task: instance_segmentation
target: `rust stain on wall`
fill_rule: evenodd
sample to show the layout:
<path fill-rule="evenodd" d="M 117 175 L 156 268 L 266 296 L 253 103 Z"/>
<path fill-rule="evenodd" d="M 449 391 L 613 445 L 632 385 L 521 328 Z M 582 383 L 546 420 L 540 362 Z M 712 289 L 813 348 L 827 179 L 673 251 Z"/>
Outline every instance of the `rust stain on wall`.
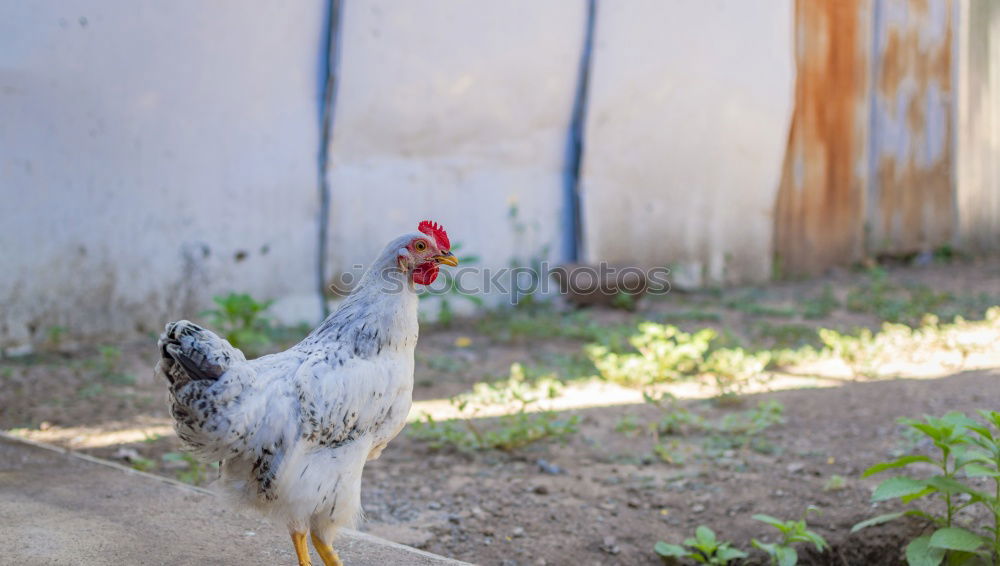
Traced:
<path fill-rule="evenodd" d="M 953 133 L 952 90 L 953 0 L 877 0 L 879 12 L 875 29 L 876 68 L 872 107 L 872 125 L 877 134 L 871 145 L 874 171 L 868 202 L 868 251 L 872 254 L 905 254 L 929 250 L 951 241 L 954 232 Z"/>
<path fill-rule="evenodd" d="M 796 78 L 795 106 L 775 210 L 775 265 L 782 275 L 814 275 L 831 265 L 850 262 L 860 258 L 863 243 L 867 109 L 869 77 L 869 18 L 872 0 L 796 0 Z"/>

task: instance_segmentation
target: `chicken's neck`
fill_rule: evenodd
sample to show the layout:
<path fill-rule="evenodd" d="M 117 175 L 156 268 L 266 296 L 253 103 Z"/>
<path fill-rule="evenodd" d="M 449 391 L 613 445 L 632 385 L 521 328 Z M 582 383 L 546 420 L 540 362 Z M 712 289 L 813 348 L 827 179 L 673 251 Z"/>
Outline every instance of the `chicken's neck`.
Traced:
<path fill-rule="evenodd" d="M 355 357 L 369 358 L 387 352 L 412 351 L 416 343 L 418 329 L 417 308 L 418 298 L 408 274 L 400 271 L 393 256 L 387 260 L 380 258 L 363 276 L 357 287 L 344 301 L 337 310 L 325 319 L 297 348 L 312 350 L 342 349 L 347 345 L 347 352 Z"/>

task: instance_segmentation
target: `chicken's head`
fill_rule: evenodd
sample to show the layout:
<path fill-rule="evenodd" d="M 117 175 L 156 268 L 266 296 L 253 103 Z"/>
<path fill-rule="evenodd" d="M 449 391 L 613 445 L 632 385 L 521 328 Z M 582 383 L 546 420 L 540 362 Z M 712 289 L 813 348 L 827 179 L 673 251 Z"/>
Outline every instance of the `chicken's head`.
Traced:
<path fill-rule="evenodd" d="M 400 268 L 410 273 L 413 283 L 424 285 L 429 285 L 437 278 L 440 263 L 452 266 L 458 265 L 458 260 L 450 251 L 450 242 L 447 234 L 443 228 L 435 222 L 423 221 L 418 226 L 418 230 L 422 235 L 412 237 L 405 246 L 398 250 L 397 259 Z"/>

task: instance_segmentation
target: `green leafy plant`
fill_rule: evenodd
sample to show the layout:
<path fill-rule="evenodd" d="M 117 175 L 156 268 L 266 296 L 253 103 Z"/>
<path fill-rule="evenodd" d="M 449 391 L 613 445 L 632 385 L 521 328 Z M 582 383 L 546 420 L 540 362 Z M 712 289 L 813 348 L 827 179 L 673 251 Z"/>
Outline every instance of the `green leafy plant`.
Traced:
<path fill-rule="evenodd" d="M 230 293 L 223 296 L 217 296 L 213 298 L 217 308 L 203 312 L 202 315 L 208 317 L 211 323 L 231 344 L 247 353 L 257 353 L 271 342 L 269 334 L 270 321 L 265 313 L 274 302 L 270 300 L 258 301 L 248 294 L 242 293 Z"/>
<path fill-rule="evenodd" d="M 464 451 L 498 450 L 510 452 L 544 439 L 562 440 L 577 432 L 578 417 L 574 415 L 564 418 L 552 409 L 536 409 L 541 402 L 557 397 L 562 386 L 560 382 L 550 377 L 537 379 L 533 384 L 526 379 L 524 367 L 520 364 L 512 364 L 509 380 L 497 383 L 478 383 L 470 393 L 453 397 L 450 401 L 462 417 L 439 422 L 429 415 L 409 425 L 409 433 L 417 438 L 428 442 L 431 448 L 451 447 Z M 484 417 L 497 412 L 503 413 L 490 422 Z"/>
<path fill-rule="evenodd" d="M 632 347 L 622 352 L 613 342 L 588 344 L 584 349 L 601 377 L 609 381 L 629 386 L 645 386 L 693 378 L 710 379 L 722 397 L 740 394 L 764 371 L 770 360 L 770 353 L 766 351 L 753 352 L 739 347 L 720 347 L 729 339 L 725 336 L 721 337 L 712 329 L 706 328 L 693 333 L 687 333 L 672 325 L 665 325 L 647 321 L 639 324 L 637 330 L 626 342 Z"/>
<path fill-rule="evenodd" d="M 904 475 L 895 475 L 882 481 L 872 495 L 873 502 L 898 499 L 907 505 L 925 498 L 938 498 L 944 502 L 944 514 L 935 514 L 914 508 L 878 516 L 854 525 L 853 532 L 907 515 L 923 518 L 935 527 L 935 532 L 913 539 L 905 548 L 908 564 L 936 566 L 946 559 L 950 565 L 977 559 L 994 562 L 1000 557 L 1000 435 L 1000 413 L 993 411 L 979 411 L 986 424 L 958 412 L 951 412 L 942 417 L 925 416 L 923 420 L 904 419 L 900 422 L 931 441 L 936 450 L 933 455 L 913 453 L 871 467 L 863 473 L 865 477 L 893 470 L 905 469 L 913 465 L 930 466 L 938 470 L 933 476 L 921 478 Z M 972 506 L 984 506 L 993 520 L 991 526 L 961 524 L 959 520 L 961 513 Z M 993 485 L 989 491 L 974 488 L 983 479 Z"/>
<path fill-rule="evenodd" d="M 695 536 L 685 539 L 682 545 L 672 544 L 660 541 L 654 546 L 654 550 L 666 564 L 671 564 L 680 559 L 688 559 L 701 564 L 722 566 L 747 557 L 747 553 L 732 546 L 730 542 L 718 540 L 715 533 L 708 527 L 700 524 L 695 531 Z"/>
<path fill-rule="evenodd" d="M 698 373 L 712 380 L 721 398 L 732 397 L 743 394 L 754 383 L 755 379 L 763 374 L 771 359 L 771 353 L 767 351 L 751 352 L 743 348 L 720 348 L 711 352 L 699 366 Z"/>
<path fill-rule="evenodd" d="M 793 545 L 800 543 L 812 543 L 819 552 L 823 552 L 830 547 L 824 538 L 808 528 L 807 517 L 810 512 L 819 512 L 815 506 L 809 506 L 800 520 L 782 520 L 768 515 L 760 514 L 752 515 L 753 519 L 769 525 L 779 530 L 781 534 L 781 540 L 774 543 L 765 543 L 755 538 L 750 542 L 754 547 L 763 551 L 770 557 L 771 564 L 775 566 L 794 566 L 798 561 L 798 553 Z"/>
<path fill-rule="evenodd" d="M 849 366 L 856 377 L 862 377 L 875 378 L 879 376 L 878 368 L 881 355 L 885 349 L 884 340 L 880 342 L 873 332 L 866 328 L 860 330 L 857 336 L 842 333 L 829 329 L 822 328 L 818 330 L 820 339 L 824 345 L 825 351 L 842 360 Z"/>
<path fill-rule="evenodd" d="M 692 334 L 684 332 L 672 325 L 662 325 L 650 322 L 639 323 L 638 333 L 628 339 L 636 352 L 617 353 L 606 345 L 590 344 L 585 350 L 602 376 L 609 381 L 627 385 L 640 386 L 673 381 L 696 374 L 710 348 L 710 344 L 717 334 L 711 329 L 704 329 Z"/>

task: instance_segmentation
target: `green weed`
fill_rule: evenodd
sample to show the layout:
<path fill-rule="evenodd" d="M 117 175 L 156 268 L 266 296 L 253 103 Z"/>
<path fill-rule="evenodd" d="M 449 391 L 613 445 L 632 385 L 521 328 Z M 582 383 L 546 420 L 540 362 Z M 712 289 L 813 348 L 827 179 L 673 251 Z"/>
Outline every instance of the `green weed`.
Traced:
<path fill-rule="evenodd" d="M 825 284 L 822 293 L 818 296 L 803 300 L 800 304 L 802 314 L 805 319 L 819 319 L 828 317 L 834 310 L 840 307 L 840 302 L 835 298 L 831 285 Z"/>
<path fill-rule="evenodd" d="M 807 346 L 819 346 L 820 342 L 816 328 L 808 325 L 792 323 L 784 324 L 775 324 L 762 320 L 754 322 L 751 326 L 751 332 L 757 340 L 767 344 L 773 348 L 788 348 L 797 349 Z"/>
<path fill-rule="evenodd" d="M 86 362 L 89 367 L 93 367 L 99 374 L 101 378 L 114 385 L 133 385 L 135 382 L 135 377 L 124 371 L 122 351 L 118 347 L 110 345 L 103 345 L 98 348 L 98 354 L 97 358 Z"/>
<path fill-rule="evenodd" d="M 183 482 L 194 485 L 200 485 L 206 481 L 207 477 L 207 470 L 210 468 L 218 469 L 218 463 L 213 462 L 212 464 L 206 465 L 191 454 L 178 452 L 167 452 L 160 457 L 164 463 L 175 462 L 180 463 L 182 467 L 178 475 L 178 479 Z"/>
<path fill-rule="evenodd" d="M 703 322 L 717 322 L 722 320 L 722 315 L 717 312 L 693 309 L 691 310 L 679 311 L 666 313 L 660 316 L 660 320 L 665 323 L 690 321 Z"/>
<path fill-rule="evenodd" d="M 258 301 L 248 294 L 242 293 L 230 293 L 226 295 L 213 297 L 217 308 L 200 313 L 209 318 L 211 325 L 220 332 L 233 346 L 242 350 L 250 356 L 257 354 L 271 343 L 269 332 L 271 324 L 265 313 L 273 303 L 273 300 Z"/>
<path fill-rule="evenodd" d="M 632 351 L 619 352 L 609 345 L 593 344 L 585 345 L 585 350 L 601 377 L 609 381 L 629 386 L 645 386 L 698 377 L 712 381 L 722 396 L 741 393 L 750 384 L 750 380 L 763 372 L 770 359 L 770 353 L 766 351 L 752 352 L 739 347 L 731 348 L 720 347 L 717 333 L 711 329 L 703 329 L 693 333 L 685 333 L 675 326 L 644 322 L 639 324 L 637 333 L 627 339 Z"/>
<path fill-rule="evenodd" d="M 730 542 L 718 540 L 715 533 L 708 526 L 701 525 L 696 528 L 694 537 L 685 539 L 683 545 L 671 544 L 661 541 L 656 543 L 654 550 L 666 564 L 670 564 L 679 559 L 689 559 L 702 564 L 724 566 L 730 563 L 748 557 L 747 553 L 733 547 Z"/>
<path fill-rule="evenodd" d="M 905 511 L 880 515 L 854 525 L 853 532 L 907 515 L 923 518 L 936 527 L 934 533 L 913 539 L 905 548 L 908 564 L 935 566 L 946 560 L 949 565 L 979 560 L 994 564 L 1000 556 L 1000 411 L 979 411 L 982 422 L 955 411 L 939 418 L 927 416 L 922 420 L 904 419 L 900 422 L 932 442 L 935 449 L 935 454 L 910 453 L 891 461 L 880 463 L 865 470 L 865 477 L 893 470 L 901 470 L 916 465 L 934 467 L 937 473 L 928 477 L 914 477 L 907 475 L 895 475 L 882 481 L 872 495 L 873 502 L 898 499 L 906 505 L 927 497 L 944 501 L 944 513 L 932 513 L 912 507 Z M 969 525 L 960 523 L 959 518 L 963 511 L 974 506 L 986 507 L 993 525 Z M 983 480 L 991 487 L 987 490 L 975 489 Z"/>
<path fill-rule="evenodd" d="M 915 323 L 926 314 L 933 314 L 954 298 L 950 293 L 936 293 L 925 286 L 913 286 L 907 287 L 895 285 L 889 280 L 887 271 L 880 267 L 874 267 L 868 271 L 868 281 L 849 291 L 846 302 L 848 311 L 875 314 L 881 321 Z"/>
<path fill-rule="evenodd" d="M 798 561 L 798 554 L 793 545 L 800 543 L 812 543 L 818 551 L 822 553 L 830 547 L 823 537 L 808 528 L 806 519 L 809 513 L 819 510 L 811 505 L 803 514 L 802 519 L 785 521 L 768 515 L 760 514 L 752 515 L 753 519 L 769 525 L 779 530 L 781 534 L 781 541 L 774 543 L 765 543 L 753 538 L 751 543 L 754 547 L 763 551 L 769 556 L 773 566 L 795 566 Z"/>
<path fill-rule="evenodd" d="M 638 419 L 634 415 L 626 414 L 619 418 L 615 425 L 614 430 L 619 433 L 629 435 L 634 435 L 641 431 L 642 426 Z"/>
<path fill-rule="evenodd" d="M 53 351 L 59 351 L 63 341 L 68 331 L 66 327 L 58 325 L 50 326 L 46 331 L 46 349 Z"/>
<path fill-rule="evenodd" d="M 428 442 L 430 447 L 436 449 L 451 447 L 463 451 L 499 450 L 511 452 L 544 439 L 563 440 L 577 432 L 578 416 L 563 417 L 553 410 L 534 410 L 541 402 L 557 397 L 562 384 L 553 378 L 542 378 L 531 384 L 526 379 L 523 366 L 514 363 L 509 379 L 498 383 L 480 383 L 475 385 L 472 392 L 452 398 L 449 402 L 462 414 L 461 418 L 438 422 L 429 415 L 411 424 L 408 430 L 414 437 Z M 503 407 L 506 413 L 491 420 L 481 419 L 480 414 L 491 407 Z"/>
<path fill-rule="evenodd" d="M 742 412 L 728 414 L 717 420 L 710 420 L 679 405 L 676 398 L 669 394 L 657 396 L 644 393 L 645 401 L 665 411 L 659 420 L 648 425 L 658 446 L 665 446 L 661 440 L 660 436 L 682 436 L 703 435 L 701 442 L 701 452 L 704 457 L 715 459 L 727 451 L 748 448 L 761 453 L 772 453 L 777 449 L 768 441 L 761 434 L 771 427 L 785 422 L 783 405 L 775 400 L 763 401 L 753 408 Z M 654 452 L 666 461 L 658 449 L 654 447 Z M 670 453 L 677 452 L 675 445 Z"/>
<path fill-rule="evenodd" d="M 834 474 L 826 481 L 823 487 L 823 491 L 839 491 L 845 489 L 847 486 L 847 480 L 842 476 Z"/>
<path fill-rule="evenodd" d="M 724 304 L 727 308 L 752 315 L 782 318 L 788 318 L 796 316 L 799 312 L 794 308 L 768 305 L 757 302 L 754 296 L 756 293 L 752 291 L 742 296 L 727 300 Z"/>
<path fill-rule="evenodd" d="M 144 472 L 150 472 L 156 469 L 156 461 L 139 456 L 135 456 L 129 459 L 129 464 L 133 469 Z"/>
<path fill-rule="evenodd" d="M 457 356 L 448 354 L 436 354 L 428 357 L 425 360 L 429 369 L 438 372 L 446 374 L 455 374 L 463 372 L 468 368 L 469 362 Z"/>

